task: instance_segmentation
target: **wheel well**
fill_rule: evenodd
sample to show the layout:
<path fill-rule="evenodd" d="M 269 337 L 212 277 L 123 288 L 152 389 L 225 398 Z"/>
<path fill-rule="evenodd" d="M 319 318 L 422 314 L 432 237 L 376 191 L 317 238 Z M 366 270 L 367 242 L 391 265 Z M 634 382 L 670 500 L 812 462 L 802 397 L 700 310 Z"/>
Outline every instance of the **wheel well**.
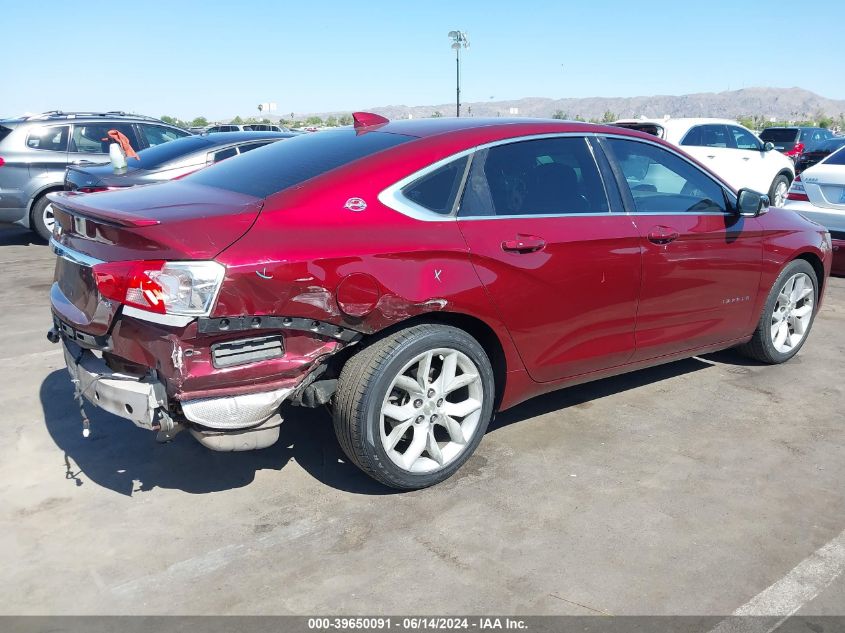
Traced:
<path fill-rule="evenodd" d="M 824 281 L 824 267 L 820 258 L 813 253 L 806 252 L 797 256 L 795 259 L 802 259 L 808 262 L 813 268 L 816 275 L 819 286 L 819 293 L 821 294 Z"/>
<path fill-rule="evenodd" d="M 463 314 L 447 312 L 437 312 L 416 316 L 400 322 L 365 338 L 362 343 L 367 346 L 380 339 L 398 330 L 426 323 L 448 325 L 463 330 L 475 338 L 485 351 L 490 361 L 494 376 L 496 393 L 494 404 L 494 411 L 498 408 L 502 398 L 506 381 L 507 365 L 505 354 L 501 342 L 491 327 L 478 318 Z M 341 363 L 334 370 L 339 374 L 340 367 L 361 348 L 357 345 L 348 347 L 331 360 Z"/>
<path fill-rule="evenodd" d="M 794 178 L 794 176 L 789 170 L 785 169 L 783 169 L 776 175 L 776 179 L 779 176 L 785 176 L 787 180 L 789 185 L 791 184 Z"/>
<path fill-rule="evenodd" d="M 37 202 L 47 194 L 52 192 L 64 190 L 62 185 L 52 185 L 38 192 L 31 198 L 28 209 L 30 213 Z"/>

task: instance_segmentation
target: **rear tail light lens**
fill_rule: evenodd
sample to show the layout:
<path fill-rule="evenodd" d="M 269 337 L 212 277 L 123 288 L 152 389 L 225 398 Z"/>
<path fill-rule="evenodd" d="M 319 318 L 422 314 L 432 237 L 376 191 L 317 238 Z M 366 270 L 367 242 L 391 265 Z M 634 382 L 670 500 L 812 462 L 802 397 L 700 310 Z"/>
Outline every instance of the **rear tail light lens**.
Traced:
<path fill-rule="evenodd" d="M 207 316 L 211 310 L 224 277 L 225 269 L 221 264 L 211 261 L 185 262 L 154 261 L 142 261 L 107 262 L 95 265 L 93 271 L 97 287 L 101 296 L 126 305 L 153 313 L 186 316 Z"/>
<path fill-rule="evenodd" d="M 810 202 L 807 195 L 802 181 L 800 175 L 797 175 L 793 181 L 787 194 L 787 200 Z"/>
<path fill-rule="evenodd" d="M 804 151 L 805 147 L 804 143 L 798 142 L 793 148 L 793 149 L 785 153 L 788 156 L 798 156 Z"/>
<path fill-rule="evenodd" d="M 1 167 L 5 164 L 5 160 L 1 157 L 0 158 L 0 167 Z"/>
<path fill-rule="evenodd" d="M 91 193 L 109 190 L 113 188 L 102 186 L 90 186 L 88 187 L 81 187 L 77 189 L 77 192 L 82 193 Z"/>

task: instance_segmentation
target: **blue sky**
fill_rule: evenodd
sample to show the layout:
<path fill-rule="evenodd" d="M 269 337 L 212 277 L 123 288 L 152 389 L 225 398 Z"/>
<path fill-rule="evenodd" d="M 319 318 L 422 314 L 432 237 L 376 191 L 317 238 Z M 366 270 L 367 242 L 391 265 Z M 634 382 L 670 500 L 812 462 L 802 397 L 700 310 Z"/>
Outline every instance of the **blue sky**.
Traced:
<path fill-rule="evenodd" d="M 400 1 L 320 2 L 131 1 L 85 2 L 4 0 L 1 12 L 3 53 L 0 57 L 0 116 L 53 109 L 123 109 L 154 115 L 220 118 L 255 114 L 258 102 L 277 101 L 280 113 L 360 109 L 389 104 L 422 105 L 448 103 L 454 100 L 455 62 L 446 33 L 456 28 L 469 33 L 471 47 L 462 57 L 462 101 L 466 102 L 538 96 L 550 97 L 623 96 L 719 91 L 752 86 L 802 87 L 831 98 L 845 99 L 845 1 L 819 0 L 805 4 L 775 0 L 675 2 L 494 0 L 428 1 L 407 4 Z"/>

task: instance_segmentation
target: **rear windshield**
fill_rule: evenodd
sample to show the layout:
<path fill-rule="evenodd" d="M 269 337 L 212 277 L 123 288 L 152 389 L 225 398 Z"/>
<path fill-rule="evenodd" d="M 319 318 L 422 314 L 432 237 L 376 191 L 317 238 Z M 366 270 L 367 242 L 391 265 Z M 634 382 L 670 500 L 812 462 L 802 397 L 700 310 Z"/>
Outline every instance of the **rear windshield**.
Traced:
<path fill-rule="evenodd" d="M 805 153 L 816 152 L 830 153 L 845 145 L 845 138 L 834 138 L 815 142 L 805 151 Z"/>
<path fill-rule="evenodd" d="M 377 132 L 358 134 L 354 129 L 334 130 L 293 137 L 282 143 L 274 143 L 233 159 L 224 161 L 189 176 L 184 180 L 262 198 L 298 184 L 356 160 L 412 140 L 417 137 Z"/>
<path fill-rule="evenodd" d="M 0 126 L 0 142 L 2 142 L 5 137 L 9 135 L 12 131 L 12 128 L 1 125 Z"/>
<path fill-rule="evenodd" d="M 795 142 L 799 131 L 794 128 L 771 128 L 763 130 L 759 137 L 765 142 L 779 143 L 790 142 Z"/>
<path fill-rule="evenodd" d="M 845 165 L 845 146 L 829 156 L 824 162 L 825 164 L 832 165 Z"/>
<path fill-rule="evenodd" d="M 142 169 L 151 169 L 192 152 L 213 144 L 206 136 L 188 136 L 160 144 L 138 152 L 140 161 L 129 158 L 127 164 L 131 167 L 138 167 Z"/>

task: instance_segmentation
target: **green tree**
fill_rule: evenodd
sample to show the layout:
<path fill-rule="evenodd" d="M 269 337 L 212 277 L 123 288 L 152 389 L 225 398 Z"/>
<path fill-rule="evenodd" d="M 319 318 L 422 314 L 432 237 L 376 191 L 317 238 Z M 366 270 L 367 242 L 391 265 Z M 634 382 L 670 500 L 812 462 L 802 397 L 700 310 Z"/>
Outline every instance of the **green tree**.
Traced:
<path fill-rule="evenodd" d="M 576 114 L 574 120 L 580 122 L 585 122 L 585 120 L 580 114 Z"/>
<path fill-rule="evenodd" d="M 334 127 L 338 126 L 338 121 L 336 117 L 334 116 L 329 116 L 325 121 L 325 125 L 328 127 Z"/>
<path fill-rule="evenodd" d="M 565 112 L 561 110 L 556 110 L 552 116 L 553 119 L 562 120 L 567 120 L 569 117 L 568 113 Z"/>
<path fill-rule="evenodd" d="M 190 127 L 203 127 L 208 125 L 208 121 L 204 116 L 200 116 L 193 119 L 190 123 Z"/>
<path fill-rule="evenodd" d="M 243 124 L 244 122 L 242 118 L 239 115 L 235 117 L 230 121 L 230 124 L 237 125 Z"/>
<path fill-rule="evenodd" d="M 602 123 L 612 123 L 618 119 L 617 115 L 609 110 L 606 110 L 601 120 Z"/>
<path fill-rule="evenodd" d="M 323 126 L 323 120 L 318 116 L 312 116 L 305 119 L 305 124 L 309 126 L 314 126 L 316 127 Z"/>
<path fill-rule="evenodd" d="M 435 111 L 431 116 L 431 118 L 442 118 L 443 116 L 442 112 L 438 111 Z"/>
<path fill-rule="evenodd" d="M 351 125 L 353 124 L 353 120 L 352 116 L 347 114 L 340 117 L 339 122 L 340 126 L 346 126 Z"/>

